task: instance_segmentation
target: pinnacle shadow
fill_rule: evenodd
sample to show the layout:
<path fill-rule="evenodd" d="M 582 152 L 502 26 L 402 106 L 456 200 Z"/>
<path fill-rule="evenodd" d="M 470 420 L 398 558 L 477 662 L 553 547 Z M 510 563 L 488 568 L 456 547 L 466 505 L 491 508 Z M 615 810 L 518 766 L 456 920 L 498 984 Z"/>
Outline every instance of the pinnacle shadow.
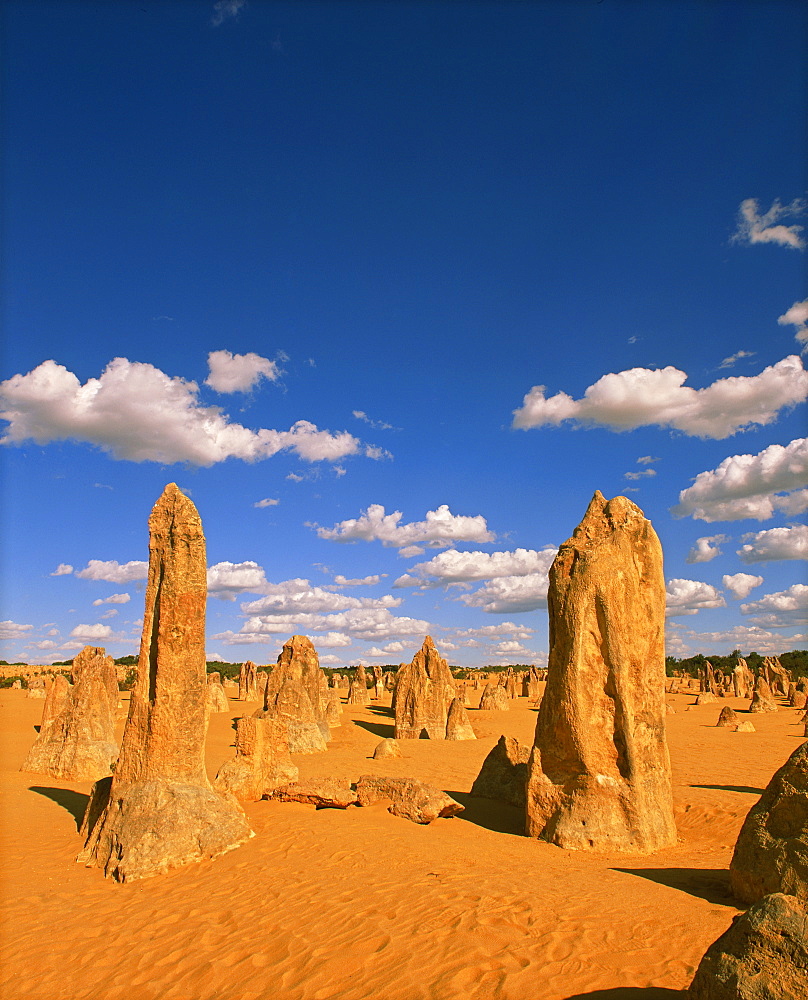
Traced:
<path fill-rule="evenodd" d="M 690 787 L 697 788 L 732 791 L 736 792 L 762 795 L 765 789 L 751 786 L 732 785 L 710 784 L 691 784 Z"/>
<path fill-rule="evenodd" d="M 354 719 L 353 724 L 366 730 L 382 738 L 393 738 L 395 731 L 394 725 L 377 723 Z"/>
<path fill-rule="evenodd" d="M 466 821 L 494 832 L 523 837 L 525 833 L 525 813 L 523 809 L 502 801 L 474 796 L 469 793 L 446 789 L 447 794 L 464 806 L 464 811 L 454 818 Z"/>
<path fill-rule="evenodd" d="M 705 900 L 713 904 L 736 908 L 736 903 L 730 889 L 728 869 L 672 868 L 643 868 L 633 869 L 621 867 L 615 867 L 610 870 L 647 879 Z"/>
<path fill-rule="evenodd" d="M 64 808 L 73 816 L 76 823 L 76 830 L 80 829 L 90 795 L 68 789 L 40 786 L 30 786 L 29 790 L 48 798 Z"/>
<path fill-rule="evenodd" d="M 683 999 L 688 996 L 688 990 L 676 990 L 667 988 L 650 986 L 648 987 L 617 987 L 606 989 L 600 989 L 584 993 L 580 993 L 568 996 L 563 1000 L 673 1000 L 677 998 Z"/>

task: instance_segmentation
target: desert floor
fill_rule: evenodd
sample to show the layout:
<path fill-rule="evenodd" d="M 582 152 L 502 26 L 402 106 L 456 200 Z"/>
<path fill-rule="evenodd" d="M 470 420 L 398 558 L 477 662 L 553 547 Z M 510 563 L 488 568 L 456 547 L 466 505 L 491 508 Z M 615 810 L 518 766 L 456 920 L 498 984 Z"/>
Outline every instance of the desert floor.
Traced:
<path fill-rule="evenodd" d="M 703 952 L 738 912 L 728 892 L 727 868 L 741 821 L 775 771 L 802 740 L 801 713 L 789 708 L 753 718 L 757 733 L 745 734 L 714 728 L 722 704 L 746 707 L 736 699 L 690 708 L 694 695 L 667 696 L 676 713 L 667 718 L 680 844 L 650 855 L 573 853 L 521 836 L 521 812 L 504 804 L 470 797 L 469 790 L 484 758 L 503 732 L 530 744 L 537 713 L 520 697 L 509 711 L 469 712 L 479 740 L 467 742 L 405 741 L 403 759 L 370 760 L 376 742 L 393 733 L 387 704 L 347 709 L 327 753 L 294 757 L 303 777 L 331 775 L 355 780 L 363 773 L 415 776 L 448 791 L 467 807 L 463 815 L 422 827 L 388 814 L 383 806 L 343 811 L 265 801 L 246 806 L 256 837 L 223 857 L 122 886 L 73 861 L 81 845 L 77 830 L 90 785 L 18 771 L 35 733 L 44 703 L 9 689 L 0 691 L 0 751 L 2 792 L 0 997 L 4 1000 L 320 1000 L 480 1000 L 497 997 L 506 1000 L 648 1000 L 681 997 Z M 257 706 L 231 700 L 232 712 L 212 715 L 206 750 L 210 776 L 233 754 L 233 719 Z"/>

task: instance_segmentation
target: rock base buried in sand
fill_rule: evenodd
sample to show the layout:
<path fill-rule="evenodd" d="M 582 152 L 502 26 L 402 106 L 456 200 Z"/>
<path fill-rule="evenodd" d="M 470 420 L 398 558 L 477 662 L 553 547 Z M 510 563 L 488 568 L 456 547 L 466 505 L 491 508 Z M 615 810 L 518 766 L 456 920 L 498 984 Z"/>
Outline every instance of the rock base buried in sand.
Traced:
<path fill-rule="evenodd" d="M 237 723 L 236 756 L 222 765 L 215 777 L 214 788 L 218 791 L 231 793 L 243 801 L 259 801 L 267 791 L 297 780 L 299 772 L 297 767 L 291 760 L 286 726 L 281 720 L 248 718 L 239 718 Z"/>
<path fill-rule="evenodd" d="M 515 739 L 502 735 L 497 743 L 484 760 L 481 770 L 471 787 L 471 795 L 503 801 L 520 808 L 524 808 L 526 803 L 526 788 L 528 777 L 528 764 L 531 748 L 521 744 Z"/>
<path fill-rule="evenodd" d="M 777 893 L 765 896 L 745 913 L 735 917 L 729 929 L 710 946 L 701 961 L 688 994 L 694 1000 L 804 1000 L 808 995 L 808 916 L 805 909 L 795 897 Z"/>
<path fill-rule="evenodd" d="M 510 700 L 504 687 L 489 685 L 485 689 L 481 697 L 479 708 L 481 710 L 510 710 Z"/>
<path fill-rule="evenodd" d="M 756 732 L 755 728 L 751 721 L 748 720 L 744 720 L 739 722 L 734 731 L 737 732 Z"/>
<path fill-rule="evenodd" d="M 297 802 L 314 805 L 318 808 L 335 808 L 344 809 L 358 803 L 358 796 L 349 786 L 333 778 L 323 778 L 289 783 L 267 794 L 264 798 L 288 802 Z"/>
<path fill-rule="evenodd" d="M 739 720 L 736 712 L 729 706 L 723 706 L 716 724 L 716 728 L 731 728 L 735 730 L 739 724 Z"/>
<path fill-rule="evenodd" d="M 415 779 L 383 777 L 365 775 L 360 777 L 356 785 L 359 806 L 369 806 L 383 799 L 390 799 L 391 803 L 388 809 L 392 814 L 420 824 L 427 824 L 441 817 L 451 817 L 463 811 L 464 807 L 442 791 Z"/>
<path fill-rule="evenodd" d="M 138 782 L 128 786 L 122 795 L 110 799 L 111 778 L 104 778 L 94 784 L 81 831 L 89 846 L 75 860 L 103 868 L 104 874 L 122 882 L 158 875 L 176 867 L 213 858 L 239 846 L 253 834 L 234 798 L 223 795 L 197 784 L 168 781 L 164 779 Z"/>
<path fill-rule="evenodd" d="M 772 893 L 784 893 L 798 897 L 804 905 L 808 904 L 808 743 L 804 743 L 795 750 L 782 767 L 777 770 L 759 800 L 750 810 L 741 828 L 730 865 L 730 881 L 733 894 L 740 901 L 750 904 Z"/>
<path fill-rule="evenodd" d="M 455 698 L 450 705 L 447 719 L 446 734 L 446 739 L 458 741 L 467 740 L 477 740 L 469 719 L 462 698 Z"/>
<path fill-rule="evenodd" d="M 402 757 L 402 753 L 399 744 L 395 739 L 388 738 L 380 741 L 375 748 L 372 757 L 375 759 L 382 759 L 388 757 Z"/>

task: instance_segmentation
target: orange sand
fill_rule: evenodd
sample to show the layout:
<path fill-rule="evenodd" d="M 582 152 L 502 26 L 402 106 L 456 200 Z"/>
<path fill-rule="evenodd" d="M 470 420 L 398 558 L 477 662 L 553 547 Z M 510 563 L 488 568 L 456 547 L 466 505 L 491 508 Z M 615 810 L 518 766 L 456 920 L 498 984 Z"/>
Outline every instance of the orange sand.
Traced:
<path fill-rule="evenodd" d="M 736 698 L 684 711 L 693 695 L 668 696 L 677 713 L 667 717 L 680 845 L 646 856 L 573 853 L 520 836 L 521 814 L 509 806 L 467 796 L 483 759 L 502 732 L 531 743 L 536 714 L 521 697 L 509 712 L 468 712 L 479 738 L 476 742 L 406 741 L 403 759 L 369 760 L 376 742 L 393 732 L 387 704 L 347 709 L 327 753 L 296 758 L 302 777 L 333 775 L 354 780 L 364 773 L 415 776 L 450 792 L 468 807 L 462 816 L 421 827 L 390 815 L 381 806 L 343 811 L 261 801 L 246 807 L 256 838 L 218 859 L 122 886 L 73 862 L 81 844 L 76 830 L 90 786 L 18 771 L 34 736 L 44 703 L 26 698 L 23 691 L 1 690 L 0 695 L 2 790 L 0 999 L 5 1000 L 338 1000 L 572 1000 L 651 1000 L 681 996 L 703 952 L 738 912 L 727 892 L 727 866 L 742 819 L 774 772 L 801 741 L 800 712 L 790 709 L 752 717 L 758 732 L 741 735 L 713 727 L 723 704 L 744 707 Z M 233 754 L 233 718 L 256 706 L 232 701 L 233 714 L 212 715 L 208 741 L 209 774 Z"/>

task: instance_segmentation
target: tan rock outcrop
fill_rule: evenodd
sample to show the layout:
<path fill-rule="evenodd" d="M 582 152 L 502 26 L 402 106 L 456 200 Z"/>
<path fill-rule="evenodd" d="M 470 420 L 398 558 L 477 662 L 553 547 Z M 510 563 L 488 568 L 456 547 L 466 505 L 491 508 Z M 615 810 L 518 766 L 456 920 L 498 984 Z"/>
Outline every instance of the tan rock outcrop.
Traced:
<path fill-rule="evenodd" d="M 252 701 L 259 700 L 258 681 L 257 673 L 258 669 L 256 664 L 248 660 L 241 665 L 239 673 L 239 700 L 244 701 Z"/>
<path fill-rule="evenodd" d="M 455 698 L 455 684 L 446 660 L 441 657 L 431 637 L 426 635 L 423 645 L 409 664 L 402 664 L 398 671 L 394 702 L 396 739 L 419 739 L 424 735 L 431 739 L 445 739 L 449 706 Z"/>
<path fill-rule="evenodd" d="M 388 757 L 402 757 L 402 752 L 396 740 L 391 738 L 386 738 L 379 742 L 376 746 L 372 755 L 373 759 L 382 759 Z"/>
<path fill-rule="evenodd" d="M 498 685 L 493 685 L 489 684 L 484 688 L 480 701 L 479 710 L 497 710 L 506 711 L 510 709 L 510 700 L 505 689 Z"/>
<path fill-rule="evenodd" d="M 449 708 L 446 727 L 446 739 L 456 741 L 477 739 L 475 734 L 462 699 L 458 696 L 452 702 Z"/>
<path fill-rule="evenodd" d="M 761 713 L 771 711 L 777 712 L 778 708 L 777 704 L 774 699 L 768 684 L 761 673 L 756 679 L 754 690 L 748 711 L 751 713 Z"/>
<path fill-rule="evenodd" d="M 735 917 L 730 927 L 708 948 L 699 965 L 687 994 L 693 1000 L 804 1000 L 808 995 L 808 915 L 803 902 L 793 896 L 777 893 L 764 896 L 747 911 Z"/>
<path fill-rule="evenodd" d="M 354 677 L 350 682 L 349 690 L 347 700 L 347 704 L 354 705 L 367 705 L 370 701 L 370 696 L 367 683 L 367 674 L 364 667 L 361 665 L 356 668 Z"/>
<path fill-rule="evenodd" d="M 734 696 L 741 698 L 751 698 L 753 693 L 755 677 L 749 668 L 744 658 L 738 656 L 736 665 L 733 669 L 732 679 Z"/>
<path fill-rule="evenodd" d="M 20 770 L 49 774 L 59 778 L 93 781 L 111 773 L 111 768 L 118 756 L 118 746 L 115 737 L 115 711 L 117 706 L 118 690 L 114 660 L 97 647 L 86 647 L 73 661 L 72 676 L 75 682 L 72 686 L 63 675 L 57 675 L 50 687 L 43 706 L 43 717 L 39 733 Z"/>
<path fill-rule="evenodd" d="M 737 732 L 756 732 L 755 728 L 751 721 L 747 720 L 741 720 L 737 725 L 734 731 Z"/>
<path fill-rule="evenodd" d="M 730 880 L 733 893 L 739 901 L 750 904 L 771 893 L 781 892 L 798 897 L 804 905 L 808 904 L 808 743 L 802 743 L 775 773 L 757 803 L 750 809 L 739 834 L 730 865 Z"/>
<path fill-rule="evenodd" d="M 294 635 L 286 642 L 267 681 L 263 708 L 255 713 L 256 717 L 282 719 L 287 727 L 290 751 L 294 753 L 310 753 L 324 751 L 331 737 L 328 719 L 330 695 L 325 675 L 320 667 L 317 653 L 310 639 L 301 635 Z"/>
<path fill-rule="evenodd" d="M 296 802 L 313 805 L 318 808 L 334 808 L 345 809 L 352 805 L 358 804 L 358 795 L 348 784 L 340 779 L 327 777 L 318 779 L 309 779 L 302 781 L 295 781 L 277 788 L 265 796 L 269 799 L 287 802 Z"/>
<path fill-rule="evenodd" d="M 46 697 L 46 687 L 44 678 L 40 677 L 28 678 L 26 697 L 32 699 L 40 699 L 44 700 Z"/>
<path fill-rule="evenodd" d="M 221 795 L 212 789 L 205 770 L 206 701 L 205 611 L 207 594 L 205 541 L 200 517 L 193 503 L 173 484 L 169 484 L 154 506 L 149 521 L 149 567 L 139 661 L 119 758 L 113 776 L 95 783 L 82 825 L 86 845 L 77 860 L 99 867 L 121 882 L 151 876 L 175 867 L 213 857 L 240 845 L 253 834 L 235 797 Z"/>
<path fill-rule="evenodd" d="M 290 756 L 288 737 L 285 723 L 277 719 L 257 719 L 253 717 L 242 717 L 237 721 L 236 755 L 219 769 L 214 780 L 214 788 L 219 791 L 231 793 L 243 801 L 258 801 L 267 793 L 298 778 L 299 771 Z"/>
<path fill-rule="evenodd" d="M 230 703 L 221 681 L 219 672 L 210 672 L 207 676 L 206 698 L 208 711 L 213 713 L 228 712 L 231 710 Z"/>
<path fill-rule="evenodd" d="M 641 510 L 624 496 L 608 501 L 596 492 L 580 525 L 559 550 L 549 573 L 550 650 L 547 684 L 538 715 L 527 790 L 526 833 L 568 848 L 646 852 L 676 843 L 669 760 L 665 731 L 665 678 L 664 645 L 665 589 L 660 542 Z"/>
<path fill-rule="evenodd" d="M 441 817 L 450 817 L 458 814 L 464 810 L 463 806 L 444 792 L 418 780 L 407 778 L 399 778 L 365 775 L 360 777 L 356 785 L 356 790 L 359 806 L 369 806 L 383 799 L 390 799 L 388 810 L 392 814 L 420 824 L 428 824 Z"/>
<path fill-rule="evenodd" d="M 519 743 L 516 739 L 502 735 L 497 743 L 484 760 L 480 771 L 471 788 L 471 794 L 479 797 L 504 801 L 516 807 L 524 808 L 526 803 L 526 790 L 528 778 L 528 763 L 532 748 Z"/>
<path fill-rule="evenodd" d="M 735 729 L 740 721 L 736 712 L 729 706 L 725 706 L 721 709 L 716 726 L 718 728 L 728 728 Z"/>

